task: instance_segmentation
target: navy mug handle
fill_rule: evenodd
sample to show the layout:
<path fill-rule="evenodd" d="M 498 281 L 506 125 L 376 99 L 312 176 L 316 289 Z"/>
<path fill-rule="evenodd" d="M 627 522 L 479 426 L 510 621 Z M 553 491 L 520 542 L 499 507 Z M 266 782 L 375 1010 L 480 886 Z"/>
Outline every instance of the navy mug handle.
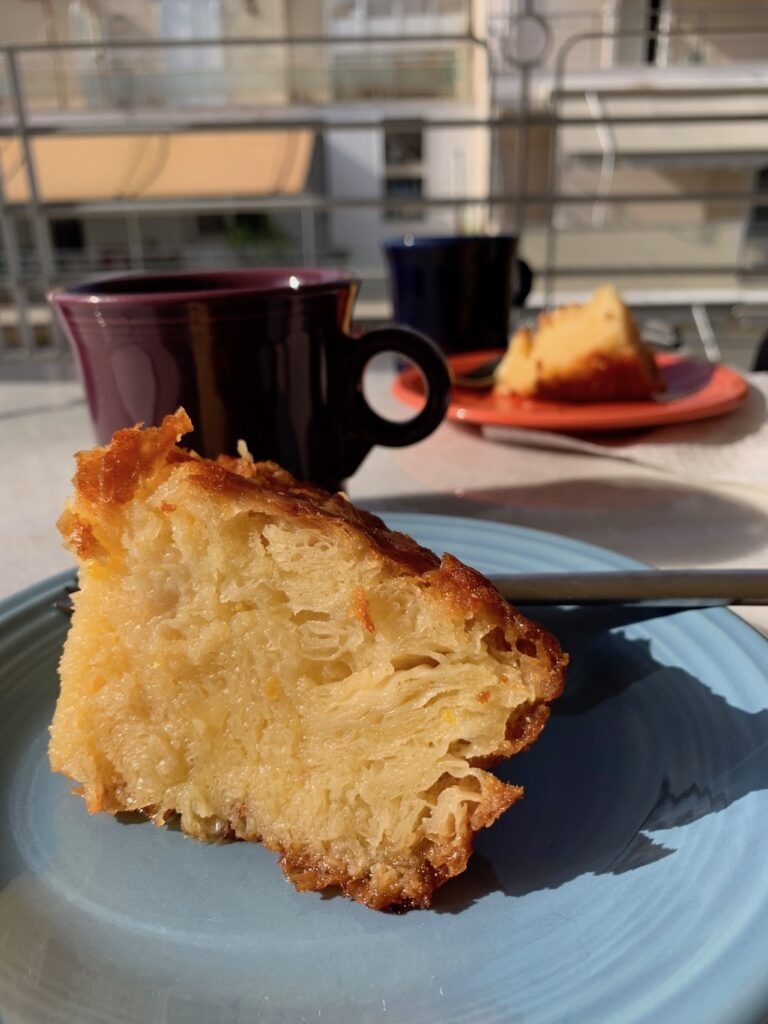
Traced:
<path fill-rule="evenodd" d="M 512 301 L 512 307 L 522 307 L 524 304 L 532 288 L 534 276 L 533 272 L 528 263 L 518 257 L 516 260 L 515 276 Z"/>
<path fill-rule="evenodd" d="M 443 355 L 435 343 L 425 335 L 413 329 L 397 325 L 390 325 L 374 329 L 356 340 L 346 364 L 346 390 L 345 417 L 351 430 L 356 436 L 355 441 L 348 437 L 348 456 L 350 460 L 342 475 L 347 476 L 354 471 L 373 445 L 396 447 L 409 445 L 421 440 L 433 432 L 443 419 L 450 401 L 451 377 Z M 367 363 L 380 352 L 394 352 L 411 360 L 423 375 L 426 383 L 426 400 L 423 409 L 413 418 L 405 422 L 394 422 L 381 417 L 368 403 L 363 392 L 363 376 Z"/>

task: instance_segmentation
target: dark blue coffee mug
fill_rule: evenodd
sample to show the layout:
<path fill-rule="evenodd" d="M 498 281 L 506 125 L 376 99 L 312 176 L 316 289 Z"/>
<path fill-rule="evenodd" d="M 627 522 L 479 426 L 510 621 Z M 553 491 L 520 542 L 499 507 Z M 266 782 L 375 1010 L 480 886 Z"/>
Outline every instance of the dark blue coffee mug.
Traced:
<path fill-rule="evenodd" d="M 384 242 L 388 262 L 395 320 L 424 332 L 447 353 L 506 348 L 508 341 L 510 310 L 522 305 L 531 289 L 533 275 L 527 264 L 516 257 L 517 239 L 513 234 L 496 236 L 407 237 Z"/>

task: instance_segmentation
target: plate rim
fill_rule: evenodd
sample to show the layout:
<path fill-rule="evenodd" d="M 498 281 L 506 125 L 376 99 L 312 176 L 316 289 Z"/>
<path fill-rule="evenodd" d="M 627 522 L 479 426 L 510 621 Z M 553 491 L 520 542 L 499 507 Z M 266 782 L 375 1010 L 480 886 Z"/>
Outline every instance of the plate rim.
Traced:
<path fill-rule="evenodd" d="M 16 617 L 22 616 L 35 607 L 50 594 L 63 589 L 69 584 L 76 584 L 77 578 L 77 571 L 74 567 L 43 578 L 0 599 L 0 629 L 8 628 L 8 623 Z"/>

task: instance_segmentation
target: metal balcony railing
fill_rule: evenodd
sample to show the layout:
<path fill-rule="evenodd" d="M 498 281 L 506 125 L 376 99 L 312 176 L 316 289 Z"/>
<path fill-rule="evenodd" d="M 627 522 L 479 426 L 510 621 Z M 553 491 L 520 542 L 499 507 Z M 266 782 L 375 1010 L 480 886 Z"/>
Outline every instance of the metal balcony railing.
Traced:
<path fill-rule="evenodd" d="M 689 65 L 672 66 L 687 50 L 693 29 L 685 23 L 664 25 L 667 67 L 644 67 L 641 85 L 630 89 L 615 76 L 628 66 L 618 59 L 623 41 L 648 38 L 646 28 L 606 29 L 603 17 L 576 32 L 564 16 L 555 26 L 545 21 L 546 45 L 534 60 L 508 46 L 510 21 L 491 20 L 488 40 L 464 33 L 402 38 L 392 34 L 312 38 L 170 41 L 5 48 L 0 55 L 0 144 L 16 138 L 30 188 L 23 208 L 0 201 L 3 259 L 0 269 L 0 349 L 9 357 L 56 350 L 43 335 L 45 291 L 51 284 L 115 271 L 171 269 L 220 263 L 349 264 L 364 280 L 363 296 L 371 319 L 387 314 L 386 280 L 382 263 L 349 261 L 327 227 L 340 214 L 410 211 L 414 223 L 387 222 L 386 231 L 517 230 L 526 256 L 539 273 L 533 305 L 573 298 L 609 277 L 648 310 L 687 311 L 692 337 L 702 337 L 700 312 L 768 307 L 768 290 L 760 282 L 768 267 L 759 146 L 738 150 L 738 132 L 765 133 L 768 120 L 768 86 L 756 79 L 745 91 L 738 64 L 684 90 Z M 482 188 L 456 177 L 448 188 L 425 179 L 423 194 L 386 197 L 381 179 L 344 193 L 329 183 L 326 167 L 301 194 L 149 200 L 127 196 L 108 201 L 48 202 L 40 185 L 34 140 L 55 136 L 194 131 L 314 131 L 320 140 L 361 132 L 382 134 L 397 125 L 420 126 L 427 150 L 449 139 L 454 150 L 482 144 L 490 155 L 490 170 Z M 143 237 L 148 217 L 237 216 L 249 212 L 293 221 L 295 228 L 279 251 L 253 242 L 150 246 Z M 124 224 L 122 243 L 71 250 L 54 244 L 51 224 L 63 219 L 109 217 Z M 768 39 L 768 25 L 725 24 L 712 18 L 695 26 L 696 37 Z M 192 74 L 164 60 L 168 51 L 218 54 Z M 693 126 L 709 140 L 709 150 L 687 149 L 678 140 Z M 656 144 L 635 144 L 651 126 Z M 604 92 L 598 77 L 608 71 Z M 580 84 L 589 71 L 589 90 Z"/>

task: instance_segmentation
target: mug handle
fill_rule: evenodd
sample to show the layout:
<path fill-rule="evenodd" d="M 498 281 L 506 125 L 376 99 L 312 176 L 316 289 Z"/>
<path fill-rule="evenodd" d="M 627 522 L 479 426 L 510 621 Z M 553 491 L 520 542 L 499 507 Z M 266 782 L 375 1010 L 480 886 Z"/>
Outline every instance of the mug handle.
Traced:
<path fill-rule="evenodd" d="M 532 288 L 534 276 L 531 268 L 527 262 L 517 257 L 516 262 L 516 273 L 515 286 L 511 305 L 514 307 L 519 307 L 523 306 Z"/>
<path fill-rule="evenodd" d="M 372 330 L 356 340 L 346 367 L 346 418 L 363 445 L 356 445 L 357 451 L 348 453 L 352 459 L 357 459 L 355 465 L 346 467 L 343 476 L 351 475 L 373 445 L 397 447 L 413 444 L 431 434 L 444 418 L 450 399 L 451 380 L 450 373 L 442 353 L 431 339 L 416 330 L 398 325 L 389 325 Z M 424 376 L 427 386 L 426 401 L 422 410 L 413 418 L 404 422 L 395 422 L 385 419 L 372 409 L 365 399 L 362 382 L 366 365 L 375 355 L 386 351 L 402 355 L 411 360 Z"/>

